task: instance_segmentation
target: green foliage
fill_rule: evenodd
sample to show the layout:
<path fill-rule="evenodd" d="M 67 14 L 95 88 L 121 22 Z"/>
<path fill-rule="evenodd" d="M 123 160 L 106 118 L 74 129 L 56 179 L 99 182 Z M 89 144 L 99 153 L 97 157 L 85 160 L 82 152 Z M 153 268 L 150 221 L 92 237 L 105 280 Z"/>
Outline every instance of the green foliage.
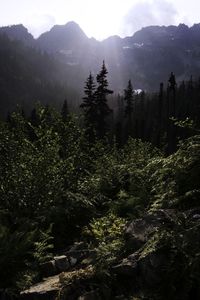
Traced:
<path fill-rule="evenodd" d="M 108 274 L 110 267 L 122 253 L 123 248 L 124 244 L 123 235 L 123 230 L 126 224 L 126 220 L 122 218 L 118 217 L 112 213 L 110 213 L 106 216 L 101 218 L 95 219 L 91 222 L 85 231 L 86 235 L 87 233 L 91 239 L 94 248 L 96 252 L 96 260 L 95 267 L 98 273 Z"/>
<path fill-rule="evenodd" d="M 199 206 L 200 150 L 200 136 L 195 136 L 180 143 L 178 151 L 168 157 L 164 157 L 161 152 L 150 144 L 137 139 L 130 138 L 125 146 L 119 150 L 115 144 L 111 145 L 104 139 L 91 144 L 86 138 L 85 131 L 81 129 L 79 118 L 69 114 L 65 118 L 50 107 L 38 105 L 31 120 L 27 120 L 20 110 L 10 116 L 9 122 L 0 122 L 0 269 L 6 271 L 1 273 L 0 288 L 6 288 L 11 287 L 21 289 L 30 284 L 38 277 L 38 265 L 50 258 L 53 247 L 59 249 L 65 247 L 81 237 L 82 227 L 87 226 L 88 237 L 91 242 L 91 247 L 96 253 L 96 271 L 100 274 L 110 274 L 111 267 L 122 255 L 124 250 L 123 229 L 127 220 L 142 216 L 145 210 L 155 210 L 159 208 L 174 208 L 183 210 Z M 160 232 L 153 236 L 143 250 L 141 259 L 145 258 L 147 254 L 165 247 L 167 251 L 171 249 L 178 249 L 169 267 L 175 270 L 177 260 L 182 247 L 184 252 L 180 256 L 186 260 L 184 268 L 188 269 L 193 283 L 192 275 L 196 278 L 199 268 L 198 245 L 192 240 L 188 239 L 187 234 L 177 226 L 177 231 L 172 233 L 168 230 Z M 185 245 L 181 244 L 179 235 L 183 235 L 185 239 Z M 188 249 L 190 241 L 195 252 Z M 177 261 L 178 271 L 182 263 Z M 174 278 L 171 271 L 167 273 Z M 51 227 L 51 231 L 46 230 Z"/>
<path fill-rule="evenodd" d="M 152 147 L 150 144 L 138 140 L 130 139 L 128 144 L 123 149 L 119 150 L 114 146 L 113 147 L 109 147 L 102 144 L 98 143 L 98 149 L 94 149 L 95 157 L 92 170 L 88 174 L 83 181 L 80 182 L 79 188 L 82 193 L 96 205 L 98 212 L 102 211 L 102 213 L 110 208 L 123 217 L 127 217 L 136 216 L 142 213 L 146 205 L 149 203 L 151 187 L 149 181 L 149 176 L 145 168 L 153 160 L 161 156 L 160 152 Z"/>
<path fill-rule="evenodd" d="M 176 126 L 183 128 L 195 129 L 195 126 L 194 121 L 187 117 L 185 120 L 179 120 L 173 117 L 171 118 L 170 118 L 174 123 Z"/>
<path fill-rule="evenodd" d="M 151 182 L 153 199 L 152 209 L 163 208 L 175 208 L 185 209 L 199 205 L 199 196 L 200 192 L 199 188 L 200 168 L 200 136 L 195 136 L 181 143 L 178 151 L 170 156 L 153 162 L 148 166 L 149 170 L 150 182 Z"/>
<path fill-rule="evenodd" d="M 43 231 L 39 230 L 38 238 L 36 242 L 34 244 L 35 250 L 34 255 L 33 253 L 36 263 L 38 263 L 39 264 L 49 260 L 53 257 L 52 256 L 50 252 L 53 248 L 53 243 L 52 245 L 53 239 L 51 235 L 51 231 L 52 231 L 51 227 L 45 232 L 41 232 Z"/>
<path fill-rule="evenodd" d="M 67 121 L 63 122 L 60 116 L 53 110 L 47 107 L 37 106 L 37 123 L 33 124 L 26 120 L 20 113 L 12 113 L 10 124 L 0 123 L 0 225 L 3 231 L 1 239 L 1 257 L 0 268 L 8 270 L 9 274 L 2 275 L 2 287 L 14 286 L 16 282 L 20 282 L 17 273 L 27 275 L 27 281 L 30 276 L 29 263 L 33 261 L 37 265 L 47 258 L 46 253 L 50 252 L 52 241 L 49 233 L 45 233 L 47 228 L 52 224 L 52 233 L 56 247 L 62 247 L 73 240 L 91 215 L 93 206 L 91 201 L 77 191 L 78 183 L 84 175 L 88 166 L 87 143 L 75 117 L 70 115 Z M 31 226 L 27 228 L 23 224 L 28 224 Z M 12 263 L 12 267 L 4 267 Z M 23 285 L 23 281 L 18 285 Z"/>
<path fill-rule="evenodd" d="M 160 282 L 159 286 L 148 286 L 143 285 L 143 290 L 154 299 L 194 299 L 198 299 L 200 291 L 199 286 L 200 281 L 199 280 L 200 265 L 199 248 L 200 244 L 199 239 L 199 221 L 194 219 L 186 218 L 181 214 L 177 214 L 174 220 L 173 229 L 166 226 L 165 225 L 154 233 L 141 250 L 140 253 L 140 260 L 149 261 L 147 260 L 156 257 L 158 263 L 162 261 L 162 265 L 152 268 L 152 272 L 159 278 Z"/>
<path fill-rule="evenodd" d="M 35 229 L 28 224 L 24 224 L 19 227 L 14 231 L 5 226 L 0 225 L 0 266 L 1 270 L 0 279 L 0 288 L 22 288 L 22 280 L 24 285 L 23 289 L 29 281 L 31 284 L 34 277 L 38 276 L 37 267 L 40 262 L 46 260 L 50 255 L 50 251 L 53 247 L 51 244 L 52 239 L 49 230 L 45 232 Z M 24 279 L 27 275 L 27 281 Z"/>

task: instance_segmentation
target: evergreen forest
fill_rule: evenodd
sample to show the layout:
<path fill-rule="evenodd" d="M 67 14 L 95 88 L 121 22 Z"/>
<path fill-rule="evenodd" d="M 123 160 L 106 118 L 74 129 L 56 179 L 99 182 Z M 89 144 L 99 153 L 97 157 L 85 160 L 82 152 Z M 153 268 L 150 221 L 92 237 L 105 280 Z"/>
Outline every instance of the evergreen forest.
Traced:
<path fill-rule="evenodd" d="M 33 86 L 29 87 L 31 73 L 27 70 L 26 83 L 18 78 L 11 77 L 0 83 L 5 88 L 1 98 L 12 102 L 18 91 L 24 95 L 32 88 L 43 101 L 32 104 L 32 109 L 23 107 L 23 100 L 15 110 L 4 112 L 0 124 L 0 299 L 79 299 L 180 300 L 200 300 L 200 206 L 199 202 L 200 192 L 200 81 L 191 77 L 185 81 L 177 82 L 175 75 L 170 73 L 168 82 L 158 83 L 158 91 L 154 93 L 135 90 L 133 81 L 129 80 L 122 94 L 116 94 L 109 85 L 107 62 L 103 62 L 98 74 L 89 73 L 85 81 L 82 102 L 74 108 L 65 96 L 65 86 L 52 85 L 48 82 L 42 86 L 47 74 Z M 37 291 L 31 292 L 31 287 L 47 278 L 58 278 L 57 290 L 45 295 Z M 7 68 L 11 65 L 20 72 L 18 60 L 13 57 L 5 65 L 3 57 L 0 63 Z M 41 69 L 46 70 L 44 64 L 51 65 L 47 54 L 43 54 Z M 50 105 L 58 93 L 60 103 L 57 107 Z M 68 258 L 70 267 L 65 263 L 61 266 L 62 257 Z M 16 53 L 19 45 L 13 41 Z M 33 55 L 41 57 L 33 48 Z M 60 255 L 60 264 L 54 265 Z M 8 75 L 8 69 L 0 69 Z"/>

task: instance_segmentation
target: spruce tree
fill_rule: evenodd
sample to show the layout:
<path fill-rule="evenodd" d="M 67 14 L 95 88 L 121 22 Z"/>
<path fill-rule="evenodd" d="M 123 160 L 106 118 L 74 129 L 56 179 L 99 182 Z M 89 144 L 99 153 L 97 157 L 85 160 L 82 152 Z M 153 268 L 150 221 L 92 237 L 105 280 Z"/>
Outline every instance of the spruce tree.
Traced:
<path fill-rule="evenodd" d="M 90 72 L 89 76 L 86 81 L 84 91 L 85 95 L 83 98 L 83 103 L 79 106 L 83 109 L 84 113 L 84 119 L 86 130 L 86 134 L 88 137 L 89 141 L 93 142 L 95 137 L 96 120 L 97 116 L 95 98 L 95 86 L 94 79 L 91 73 Z"/>
<path fill-rule="evenodd" d="M 126 127 L 127 136 L 131 135 L 132 131 L 133 123 L 132 125 L 132 120 L 134 105 L 134 92 L 133 87 L 130 79 L 128 82 L 127 88 L 125 89 L 124 90 L 125 111 L 125 115 L 127 118 L 127 129 Z"/>
<path fill-rule="evenodd" d="M 108 116 L 112 111 L 109 107 L 107 101 L 107 96 L 113 93 L 113 91 L 108 88 L 108 83 L 107 76 L 108 72 L 105 65 L 105 62 L 103 61 L 102 67 L 100 71 L 97 75 L 96 78 L 98 86 L 97 87 L 95 94 L 96 111 L 97 115 L 96 131 L 99 138 L 103 138 L 105 136 L 107 129 L 106 119 Z"/>
<path fill-rule="evenodd" d="M 130 79 L 128 82 L 127 88 L 125 89 L 124 90 L 124 100 L 126 104 L 125 107 L 125 116 L 131 117 L 130 116 L 132 115 L 133 111 L 134 96 L 134 92 L 133 87 Z"/>
<path fill-rule="evenodd" d="M 68 118 L 69 112 L 67 100 L 65 99 L 63 104 L 61 112 L 62 120 L 64 122 L 66 122 Z"/>

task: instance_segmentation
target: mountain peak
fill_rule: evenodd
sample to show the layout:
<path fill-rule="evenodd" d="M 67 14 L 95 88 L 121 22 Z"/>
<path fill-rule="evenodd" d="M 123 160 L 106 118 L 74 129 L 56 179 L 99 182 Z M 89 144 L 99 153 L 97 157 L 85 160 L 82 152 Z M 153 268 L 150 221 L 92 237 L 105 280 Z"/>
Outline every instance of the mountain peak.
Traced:
<path fill-rule="evenodd" d="M 52 33 L 54 33 L 60 35 L 65 34 L 65 33 L 69 35 L 74 35 L 79 38 L 87 38 L 86 34 L 84 32 L 81 28 L 76 22 L 72 21 L 69 22 L 63 25 L 54 25 L 49 32 L 43 34 Z"/>
<path fill-rule="evenodd" d="M 0 34 L 6 34 L 10 40 L 19 40 L 26 44 L 27 45 L 33 45 L 34 41 L 34 40 L 33 36 L 29 33 L 26 27 L 25 28 L 23 24 L 17 24 L 15 25 L 0 27 Z"/>
<path fill-rule="evenodd" d="M 51 52 L 63 50 L 70 50 L 75 47 L 81 47 L 81 44 L 86 42 L 88 41 L 88 37 L 86 35 L 77 23 L 76 23 L 72 21 L 70 22 L 69 22 L 64 25 L 54 25 L 51 29 L 51 30 L 42 34 L 38 39 L 39 45 L 44 49 Z"/>
<path fill-rule="evenodd" d="M 189 28 L 186 24 L 182 23 L 181 22 L 178 26 L 179 29 L 183 29 L 188 30 Z"/>
<path fill-rule="evenodd" d="M 80 29 L 81 31 L 81 29 L 78 23 L 77 23 L 73 21 L 71 21 L 67 22 L 64 26 L 72 29 L 75 28 Z"/>
<path fill-rule="evenodd" d="M 22 24 L 13 24 L 15 25 L 10 25 L 1 27 L 0 30 L 15 31 L 19 31 L 28 32 L 27 28 Z"/>

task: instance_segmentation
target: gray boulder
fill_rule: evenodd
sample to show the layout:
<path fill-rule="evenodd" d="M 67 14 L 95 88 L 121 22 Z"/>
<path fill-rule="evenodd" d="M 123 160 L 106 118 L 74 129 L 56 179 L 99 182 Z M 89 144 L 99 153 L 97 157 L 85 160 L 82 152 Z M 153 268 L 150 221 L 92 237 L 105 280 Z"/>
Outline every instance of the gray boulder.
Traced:
<path fill-rule="evenodd" d="M 162 227 L 163 226 L 169 226 L 173 227 L 175 216 L 175 211 L 173 210 L 165 210 L 159 209 L 161 210 L 144 215 L 143 218 L 135 220 L 128 225 L 125 232 L 125 236 L 127 244 L 127 247 L 135 251 L 139 249 L 147 242 L 149 238 L 157 229 Z"/>
<path fill-rule="evenodd" d="M 60 255 L 62 256 L 55 256 L 54 259 L 48 262 L 42 263 L 40 266 L 40 271 L 42 276 L 44 277 L 48 277 L 56 275 L 62 272 L 68 271 L 68 270 L 76 265 L 77 261 L 78 260 L 74 257 L 70 257 L 65 255 Z"/>
<path fill-rule="evenodd" d="M 56 256 L 54 257 L 55 265 L 57 273 L 58 274 L 65 271 L 69 270 L 70 266 L 71 268 L 70 261 L 69 262 L 68 257 L 64 255 L 60 256 Z"/>
<path fill-rule="evenodd" d="M 56 270 L 55 260 L 53 260 L 40 264 L 40 272 L 43 277 L 47 277 L 52 276 L 57 274 L 57 268 Z"/>
<path fill-rule="evenodd" d="M 58 293 L 60 289 L 60 284 L 59 277 L 57 274 L 56 276 L 50 277 L 37 284 L 33 286 L 29 289 L 22 292 L 21 292 L 20 296 L 20 300 L 55 300 Z"/>
<path fill-rule="evenodd" d="M 135 220 L 128 225 L 125 232 L 126 238 L 126 243 L 128 246 L 128 251 L 132 253 L 125 258 L 117 265 L 113 267 L 113 272 L 122 277 L 127 277 L 127 279 L 132 281 L 139 286 L 153 288 L 160 284 L 163 279 L 163 269 L 168 267 L 170 260 L 169 256 L 170 250 L 166 252 L 165 245 L 157 235 L 160 229 L 170 231 L 176 228 L 177 215 L 174 210 L 160 210 L 144 215 L 143 218 Z"/>

